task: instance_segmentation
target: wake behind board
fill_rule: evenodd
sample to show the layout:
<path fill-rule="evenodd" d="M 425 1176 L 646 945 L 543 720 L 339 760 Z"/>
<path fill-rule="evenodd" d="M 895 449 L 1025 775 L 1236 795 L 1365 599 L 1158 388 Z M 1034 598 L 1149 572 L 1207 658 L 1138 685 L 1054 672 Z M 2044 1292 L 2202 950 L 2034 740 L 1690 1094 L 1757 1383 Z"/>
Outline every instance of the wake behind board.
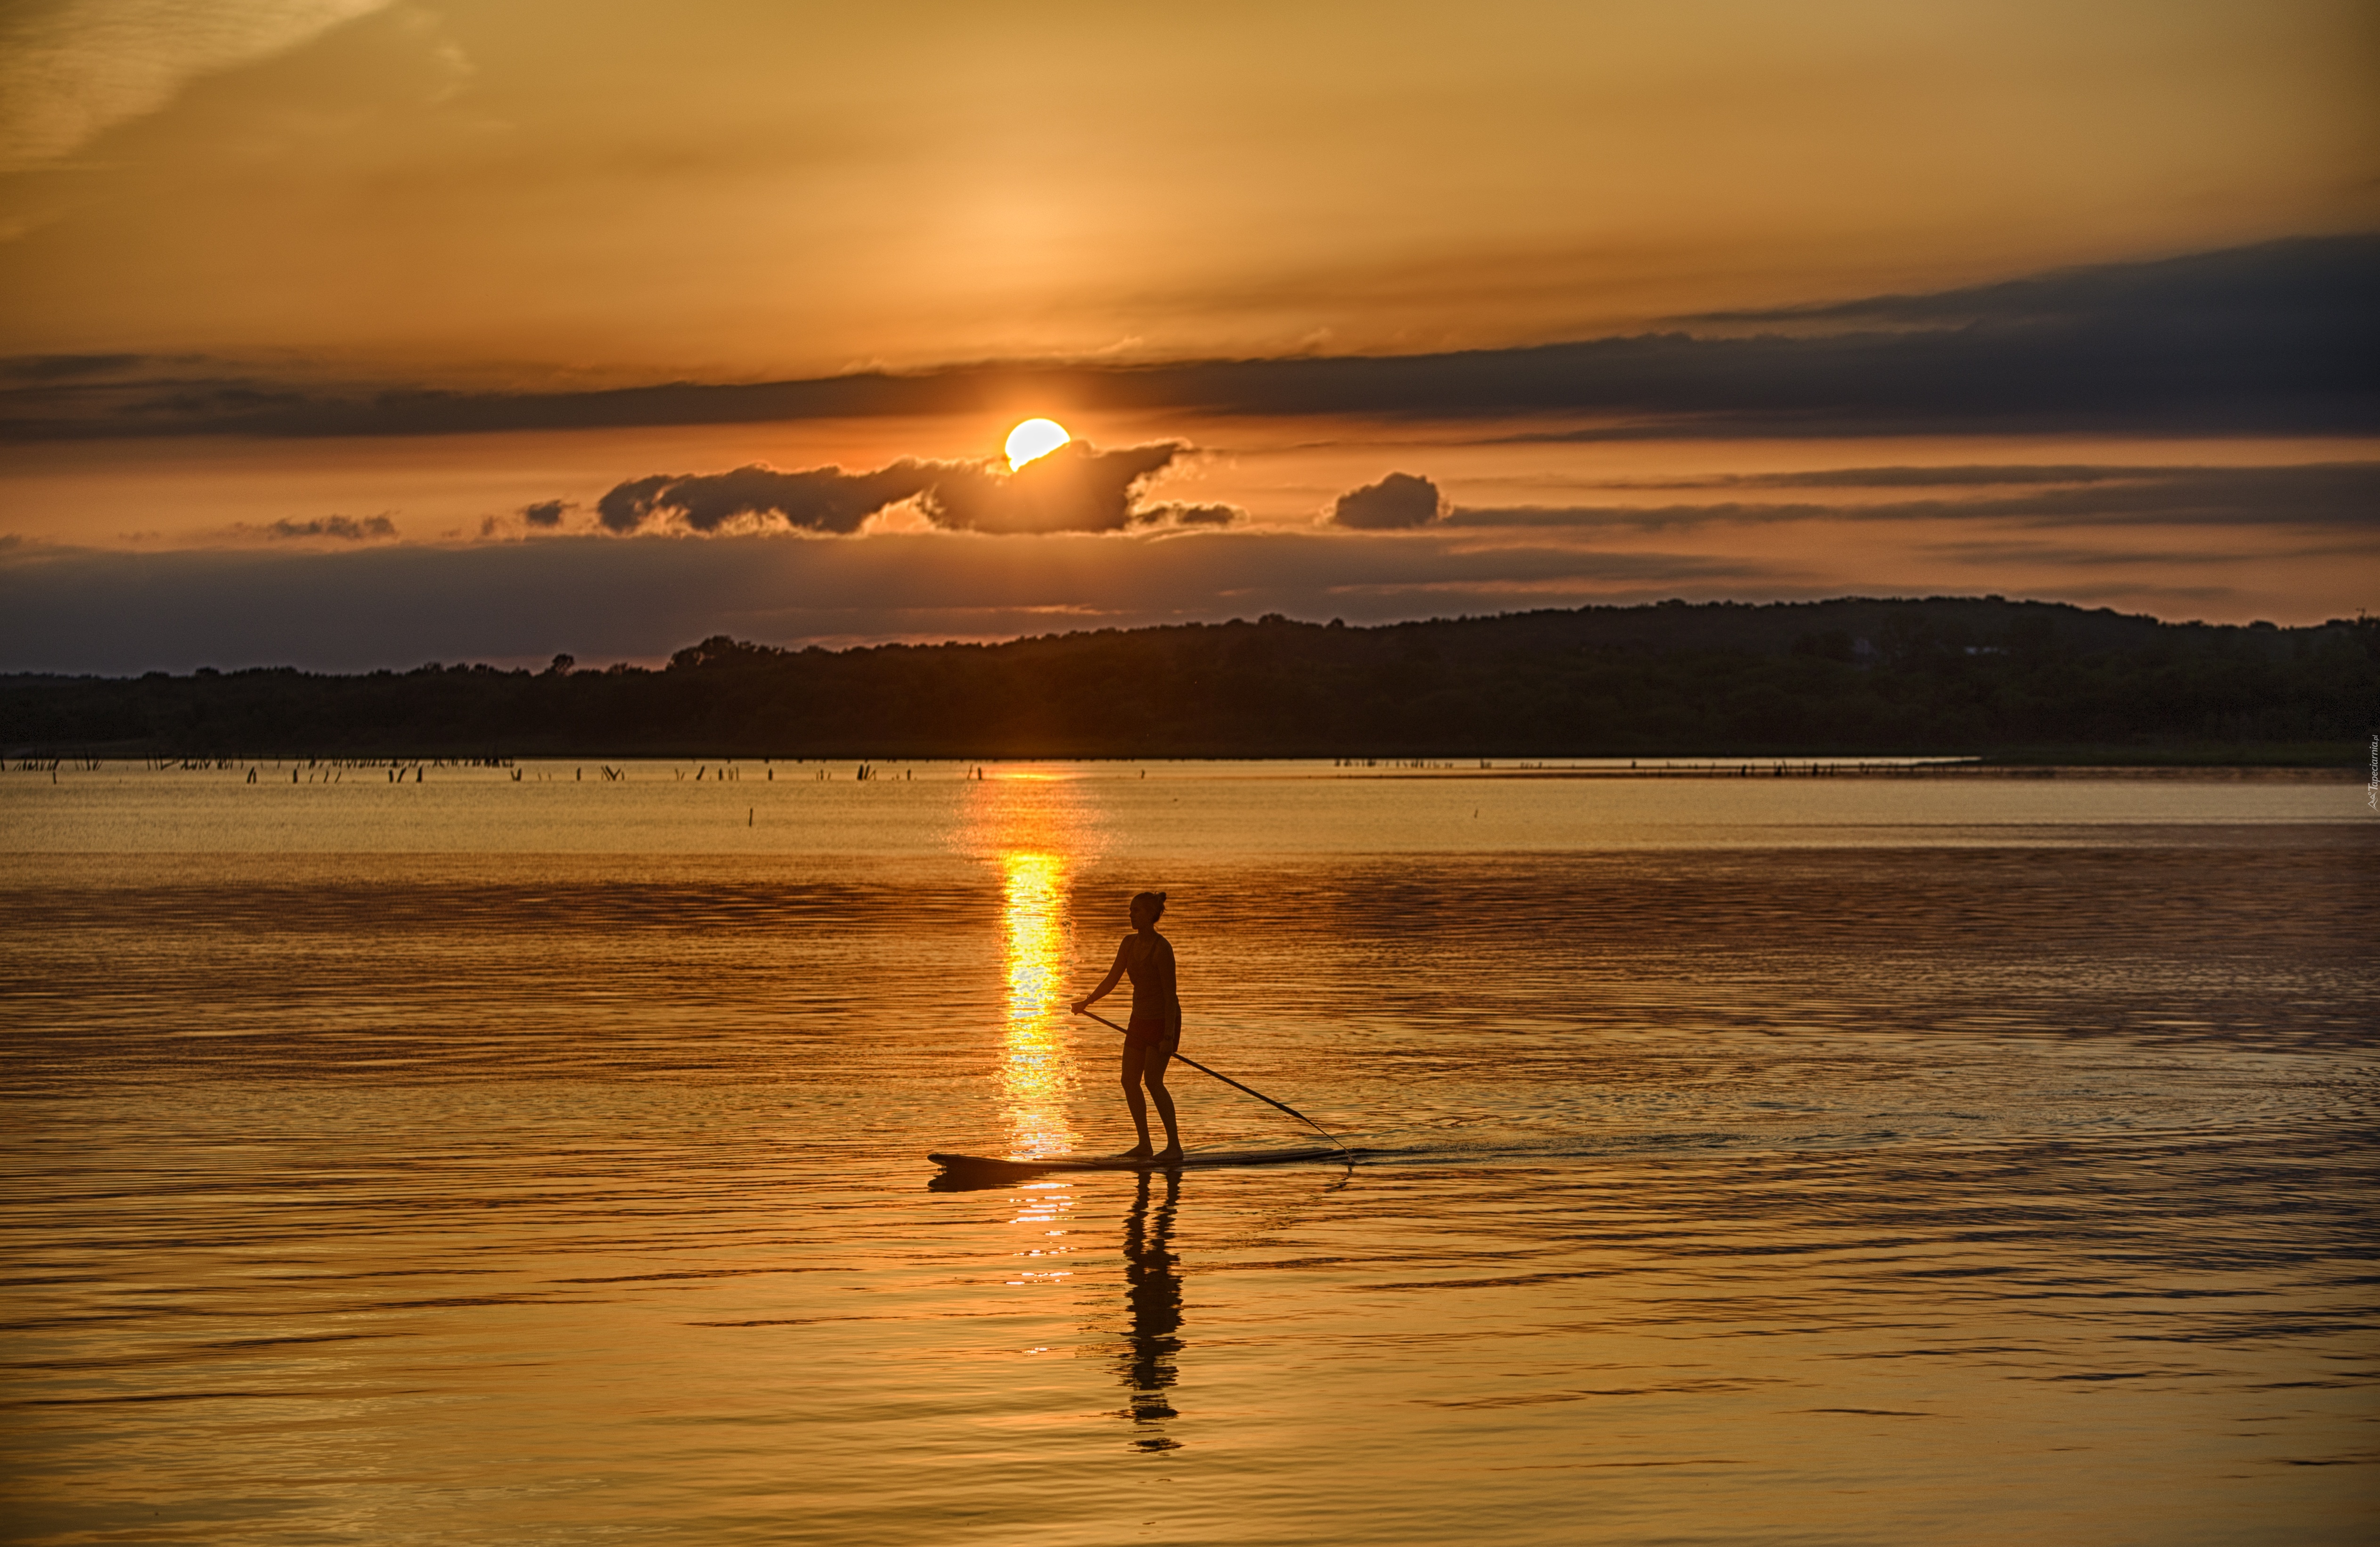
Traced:
<path fill-rule="evenodd" d="M 1017 1177 L 1052 1172 L 1103 1171 L 1143 1172 L 1160 1170 L 1260 1166 L 1313 1160 L 1340 1159 L 1343 1152 L 1333 1147 L 1193 1152 L 1172 1163 L 1120 1155 L 1092 1156 L 1069 1155 L 1035 1159 L 1015 1159 L 930 1152 L 927 1157 L 950 1173 L 986 1177 Z"/>

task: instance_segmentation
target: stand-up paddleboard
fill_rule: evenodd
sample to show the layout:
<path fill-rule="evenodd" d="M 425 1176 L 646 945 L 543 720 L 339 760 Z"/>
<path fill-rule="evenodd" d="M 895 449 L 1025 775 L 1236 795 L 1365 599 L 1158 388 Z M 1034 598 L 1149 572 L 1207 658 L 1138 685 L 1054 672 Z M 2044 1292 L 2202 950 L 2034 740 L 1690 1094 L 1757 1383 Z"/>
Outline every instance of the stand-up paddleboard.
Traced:
<path fill-rule="evenodd" d="M 1351 1166 L 1356 1162 L 1354 1153 L 1303 1114 L 1257 1090 L 1175 1052 L 1171 1057 L 1297 1119 L 1331 1142 L 1330 1149 L 1305 1147 L 1265 1150 L 1230 1150 L 1192 1152 L 1170 1162 L 1127 1155 L 1088 1156 L 1054 1156 L 1039 1159 L 1021 1159 L 930 1152 L 927 1157 L 943 1168 L 942 1174 L 929 1181 L 929 1190 L 967 1190 L 1015 1178 L 1055 1172 L 1108 1171 L 1140 1172 L 1248 1166 L 1341 1158 Z M 1127 1029 L 1079 1007 L 1075 1011 L 1128 1036 Z"/>
<path fill-rule="evenodd" d="M 1306 1161 L 1349 1159 L 1340 1148 L 1304 1147 L 1265 1150 L 1227 1150 L 1191 1152 L 1172 1162 L 1123 1155 L 1066 1155 L 1032 1159 L 1015 1159 L 930 1152 L 927 1157 L 951 1173 L 990 1177 L 1035 1175 L 1050 1172 L 1108 1171 L 1143 1172 L 1161 1170 L 1260 1166 Z"/>

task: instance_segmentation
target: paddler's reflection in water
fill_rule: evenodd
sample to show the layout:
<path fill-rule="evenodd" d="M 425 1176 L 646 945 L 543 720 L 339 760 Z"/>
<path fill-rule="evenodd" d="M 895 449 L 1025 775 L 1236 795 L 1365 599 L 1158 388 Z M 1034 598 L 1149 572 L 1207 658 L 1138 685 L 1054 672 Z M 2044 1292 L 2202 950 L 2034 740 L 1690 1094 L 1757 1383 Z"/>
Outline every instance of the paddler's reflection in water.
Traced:
<path fill-rule="evenodd" d="M 1166 1394 L 1178 1378 L 1174 1360 L 1181 1348 L 1183 1291 L 1177 1259 L 1171 1250 L 1170 1239 L 1180 1192 L 1180 1172 L 1161 1172 L 1163 1195 L 1152 1211 L 1152 1190 L 1157 1182 L 1148 1171 L 1139 1174 L 1135 1202 L 1125 1220 L 1123 1237 L 1129 1322 L 1126 1350 L 1118 1359 L 1118 1369 L 1128 1395 L 1128 1406 L 1118 1415 L 1129 1419 L 1137 1432 L 1132 1447 L 1148 1453 L 1178 1448 L 1178 1443 L 1165 1434 L 1162 1425 L 1177 1415 Z"/>

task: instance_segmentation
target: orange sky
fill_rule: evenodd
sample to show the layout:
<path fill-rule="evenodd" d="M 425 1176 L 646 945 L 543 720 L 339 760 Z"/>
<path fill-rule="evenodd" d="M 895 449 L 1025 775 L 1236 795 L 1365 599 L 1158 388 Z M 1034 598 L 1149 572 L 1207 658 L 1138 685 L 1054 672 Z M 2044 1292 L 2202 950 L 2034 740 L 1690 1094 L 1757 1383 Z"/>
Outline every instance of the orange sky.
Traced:
<path fill-rule="evenodd" d="M 1172 7 L 284 1 L 208 19 L 164 0 L 33 0 L 0 29 L 0 594 L 83 586 L 100 616 L 171 584 L 199 618 L 211 587 L 317 552 L 341 585 L 433 617 L 475 549 L 552 550 L 552 587 L 588 584 L 573 546 L 774 540 L 795 570 L 890 575 L 835 612 L 760 608 L 770 641 L 998 635 L 1041 615 L 1121 622 L 1232 615 L 1267 586 L 1288 611 L 1369 618 L 1636 598 L 2004 592 L 2186 617 L 2311 622 L 2380 604 L 2369 494 L 2380 411 L 2363 343 L 2376 335 L 2368 234 L 2380 230 L 2380 26 L 2364 5 L 1215 5 Z M 1007 424 L 1045 411 L 1098 448 L 1180 447 L 1075 537 L 956 535 L 952 479 L 996 486 Z M 925 494 L 832 530 L 772 505 L 703 529 L 665 502 L 636 527 L 599 520 L 605 491 L 640 478 L 920 465 Z M 1332 523 L 1339 497 L 1395 470 L 1432 480 L 1441 513 L 1393 532 Z M 694 582 L 596 647 L 650 659 L 711 629 Z M 389 658 L 590 648 L 522 636 L 383 641 Z M 818 381 L 817 405 L 772 418 L 713 389 Z M 0 669 L 101 659 L 21 628 L 0 633 Z M 1298 374 L 1296 362 L 1431 356 L 1402 376 Z M 205 654 L 204 638 L 140 636 L 106 668 Z M 296 634 L 240 648 L 353 664 L 334 642 Z M 1254 376 L 1135 375 L 1135 367 L 1252 361 Z M 1961 470 L 1919 493 L 1904 469 L 2031 468 L 2014 482 Z M 981 360 L 1085 369 L 977 380 Z M 452 392 L 428 419 L 377 394 Z M 585 393 L 650 385 L 663 396 L 626 407 Z M 1550 362 L 1532 346 L 1635 340 Z M 895 371 L 880 403 L 838 380 Z"/>

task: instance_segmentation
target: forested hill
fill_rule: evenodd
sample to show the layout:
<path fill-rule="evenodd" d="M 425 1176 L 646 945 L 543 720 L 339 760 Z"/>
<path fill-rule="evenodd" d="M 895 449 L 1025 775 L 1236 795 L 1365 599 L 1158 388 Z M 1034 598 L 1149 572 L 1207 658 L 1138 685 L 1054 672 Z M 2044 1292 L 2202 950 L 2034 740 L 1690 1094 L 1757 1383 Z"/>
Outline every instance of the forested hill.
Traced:
<path fill-rule="evenodd" d="M 459 664 L 341 676 L 268 669 L 128 679 L 0 676 L 0 745 L 11 755 L 340 756 L 693 755 L 799 757 L 1238 756 L 1536 756 L 2053 752 L 2361 761 L 2362 742 L 2380 719 L 2380 620 L 2336 621 L 2317 627 L 2214 626 L 1990 598 L 1589 608 L 1364 627 L 1266 619 L 1036 637 L 1003 644 L 783 650 L 716 637 L 678 652 L 666 669 L 509 671 Z"/>

